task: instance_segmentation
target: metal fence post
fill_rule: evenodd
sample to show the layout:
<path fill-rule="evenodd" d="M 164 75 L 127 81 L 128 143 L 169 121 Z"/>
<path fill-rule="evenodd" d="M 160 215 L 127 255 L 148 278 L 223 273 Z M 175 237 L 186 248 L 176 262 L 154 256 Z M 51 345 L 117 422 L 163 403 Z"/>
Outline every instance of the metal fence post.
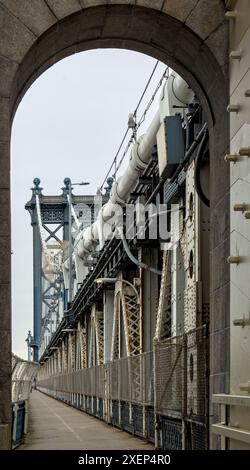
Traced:
<path fill-rule="evenodd" d="M 186 446 L 186 433 L 185 422 L 185 418 L 187 415 L 187 335 L 183 333 L 183 360 L 182 369 L 183 367 L 182 374 L 182 450 L 185 450 Z"/>
<path fill-rule="evenodd" d="M 157 342 L 154 338 L 153 345 L 153 364 L 154 384 L 154 417 L 155 437 L 155 449 L 158 449 L 159 447 L 159 429 L 158 425 L 157 408 L 157 389 L 156 391 L 157 378 L 156 370 L 157 364 L 157 360 L 156 356 L 157 350 Z"/>
<path fill-rule="evenodd" d="M 24 424 L 24 434 L 27 434 L 28 430 L 28 400 L 25 400 L 25 409 Z"/>
<path fill-rule="evenodd" d="M 16 438 L 17 424 L 17 419 L 18 405 L 16 402 L 13 407 L 13 419 L 12 436 L 12 441 L 15 442 L 16 442 Z"/>

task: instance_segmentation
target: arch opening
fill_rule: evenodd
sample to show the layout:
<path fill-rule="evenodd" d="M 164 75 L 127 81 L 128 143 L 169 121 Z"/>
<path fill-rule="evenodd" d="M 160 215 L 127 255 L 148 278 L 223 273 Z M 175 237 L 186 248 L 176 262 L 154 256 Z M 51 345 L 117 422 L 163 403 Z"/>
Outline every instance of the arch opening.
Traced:
<path fill-rule="evenodd" d="M 210 172 L 211 220 L 218 220 L 219 207 L 218 202 L 227 210 L 229 203 L 228 197 L 229 177 L 228 171 L 222 167 L 221 158 L 228 145 L 228 119 L 221 119 L 228 101 L 227 82 L 224 65 L 219 62 L 204 39 L 204 34 L 200 36 L 182 21 L 161 11 L 149 8 L 137 7 L 129 5 L 110 5 L 93 7 L 71 15 L 60 21 L 42 34 L 34 43 L 32 47 L 24 47 L 22 55 L 15 74 L 11 78 L 6 86 L 7 96 L 3 96 L 3 108 L 7 117 L 0 130 L 0 142 L 4 142 L 4 158 L 8 169 L 9 153 L 10 123 L 21 100 L 28 88 L 43 71 L 61 59 L 75 52 L 105 47 L 122 48 L 144 53 L 164 62 L 174 69 L 186 80 L 197 95 L 205 111 L 208 122 L 210 142 L 211 167 Z M 212 255 L 212 274 L 216 280 L 216 249 L 222 243 L 226 253 L 228 248 L 225 234 L 217 221 L 214 225 L 210 240 L 210 248 Z M 1 192 L 4 202 L 3 216 L 7 221 L 9 212 L 8 174 L 7 170 Z M 10 334 L 7 334 L 0 343 L 10 359 Z M 1 412 L 4 424 L 10 421 L 10 404 L 7 399 L 8 405 Z M 10 255 L 5 256 L 6 280 L 10 275 Z M 8 306 L 6 312 L 6 331 L 10 333 L 9 308 Z M 211 294 L 221 286 L 219 279 L 211 285 Z M 226 307 L 222 302 L 217 309 L 222 315 Z M 9 227 L 3 237 L 8 238 L 7 245 L 9 248 Z M 10 382 L 6 386 L 6 396 L 9 396 Z M 216 315 L 215 306 L 212 306 L 211 316 Z M 222 388 L 226 391 L 226 382 Z"/>

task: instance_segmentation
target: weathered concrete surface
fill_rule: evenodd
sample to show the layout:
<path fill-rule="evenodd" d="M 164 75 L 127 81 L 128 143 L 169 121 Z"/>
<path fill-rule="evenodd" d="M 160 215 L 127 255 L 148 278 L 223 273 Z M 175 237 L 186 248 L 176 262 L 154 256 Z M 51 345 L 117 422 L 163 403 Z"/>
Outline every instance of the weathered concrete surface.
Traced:
<path fill-rule="evenodd" d="M 31 395 L 29 409 L 29 426 L 27 436 L 23 445 L 18 448 L 21 450 L 121 450 L 150 450 L 154 449 L 153 445 L 135 437 L 126 432 L 120 430 L 107 424 L 100 420 L 43 394 L 37 391 L 33 391 Z"/>
<path fill-rule="evenodd" d="M 0 424 L 10 424 L 10 377 L 7 371 L 10 365 L 11 352 L 10 347 L 11 317 L 9 305 L 10 291 L 9 158 L 10 118 L 26 91 L 41 73 L 61 59 L 76 52 L 101 47 L 116 47 L 125 48 L 148 54 L 167 63 L 183 76 L 195 91 L 204 107 L 209 125 L 211 156 L 211 219 L 219 221 L 222 205 L 229 214 L 229 167 L 224 164 L 222 157 L 229 144 L 227 107 L 228 101 L 228 88 L 227 53 L 228 31 L 224 16 L 223 0 L 45 0 L 0 0 L 0 172 L 1 176 L 0 191 L 0 200 L 4 202 L 0 206 L 0 218 L 5 221 L 0 236 L 0 255 L 3 262 L 3 269 L 0 281 L 0 288 L 6 290 L 8 298 L 0 313 L 0 372 L 4 401 L 0 410 Z M 228 270 L 225 259 L 229 253 L 229 225 L 225 226 L 217 222 L 211 229 L 211 298 L 213 302 L 211 312 L 212 325 L 214 316 L 228 317 L 227 304 L 223 301 L 228 283 Z M 228 375 L 227 344 L 228 332 L 224 329 L 215 333 L 211 328 L 212 345 L 225 358 L 221 360 L 222 370 L 213 369 L 215 363 L 213 350 L 211 350 L 211 388 L 213 392 L 227 391 Z M 218 253 L 222 253 L 221 260 L 223 268 L 219 267 Z M 0 449 L 3 441 L 0 436 Z"/>
<path fill-rule="evenodd" d="M 10 426 L 6 424 L 4 425 L 0 424 L 0 448 L 2 449 L 6 449 L 10 447 L 11 438 L 10 427 Z"/>

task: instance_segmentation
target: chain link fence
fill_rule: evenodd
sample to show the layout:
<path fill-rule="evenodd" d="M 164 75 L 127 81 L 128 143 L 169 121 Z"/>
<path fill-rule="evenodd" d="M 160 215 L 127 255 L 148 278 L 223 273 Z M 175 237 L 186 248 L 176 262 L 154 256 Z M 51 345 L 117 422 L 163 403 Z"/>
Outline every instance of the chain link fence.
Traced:
<path fill-rule="evenodd" d="M 183 335 L 165 340 L 155 343 L 155 378 L 156 382 L 155 387 L 156 396 L 155 403 L 156 412 L 159 414 L 168 415 L 174 415 L 181 418 L 183 406 L 183 391 L 184 379 L 183 375 L 185 351 Z"/>
<path fill-rule="evenodd" d="M 108 365 L 108 381 L 109 385 L 107 398 L 114 400 L 120 400 L 150 406 L 148 405 L 153 405 L 153 353 L 149 352 L 134 356 L 120 359 L 113 362 Z"/>
<path fill-rule="evenodd" d="M 156 422 L 159 430 L 159 437 L 163 449 L 182 448 L 193 448 L 203 449 L 207 448 L 208 422 L 208 340 L 206 327 L 204 326 L 184 334 L 154 343 L 154 351 L 120 359 L 101 365 L 76 371 L 69 374 L 62 374 L 38 381 L 38 386 L 40 390 L 58 398 L 66 396 L 66 401 L 77 406 L 79 396 L 85 396 L 85 410 L 97 416 L 99 412 L 99 400 L 103 400 L 102 416 L 109 414 L 108 409 L 110 409 L 111 422 L 116 425 L 135 433 L 153 440 Z M 185 428 L 185 443 L 183 439 L 183 432 Z"/>
<path fill-rule="evenodd" d="M 191 331 L 186 334 L 155 343 L 155 377 L 156 383 L 155 388 L 156 398 L 155 402 L 156 412 L 160 415 L 191 419 L 204 423 L 207 415 L 208 391 L 208 358 L 207 337 L 206 326 Z"/>
<path fill-rule="evenodd" d="M 180 423 L 183 422 L 185 426 L 185 448 L 190 449 L 204 449 L 208 448 L 208 358 L 208 339 L 207 330 L 204 325 L 183 335 L 161 341 L 155 344 L 155 398 L 155 408 L 157 415 L 161 418 L 159 423 L 161 431 L 162 448 L 168 450 L 181 448 L 182 436 Z"/>
<path fill-rule="evenodd" d="M 67 374 L 63 374 L 55 376 L 50 377 L 46 379 L 38 381 L 37 386 L 45 391 L 46 390 L 51 390 L 57 392 L 61 392 L 79 394 L 96 397 L 103 398 L 105 397 L 105 368 L 104 364 L 99 366 L 93 367 L 80 370 Z"/>
<path fill-rule="evenodd" d="M 67 392 L 102 398 L 105 398 L 149 405 L 153 405 L 153 353 L 151 352 L 135 356 L 120 359 L 110 363 L 80 370 L 67 374 L 62 374 L 44 379 L 38 381 L 38 387 L 47 390 L 51 390 L 59 392 Z"/>

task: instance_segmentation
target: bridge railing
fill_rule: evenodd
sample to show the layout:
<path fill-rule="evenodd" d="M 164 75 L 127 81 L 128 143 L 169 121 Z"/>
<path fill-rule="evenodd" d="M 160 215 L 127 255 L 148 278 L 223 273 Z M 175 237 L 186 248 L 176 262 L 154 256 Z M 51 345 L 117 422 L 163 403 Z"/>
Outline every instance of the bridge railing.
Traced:
<path fill-rule="evenodd" d="M 112 362 L 89 368 L 79 370 L 66 374 L 61 374 L 49 377 L 46 379 L 38 380 L 37 386 L 45 391 L 51 390 L 55 392 L 78 394 L 114 400 L 123 400 L 123 401 L 153 405 L 153 352 L 148 352 L 140 355 L 116 360 Z"/>
<path fill-rule="evenodd" d="M 62 374 L 54 376 L 38 381 L 37 386 L 44 389 L 49 390 L 53 390 L 59 392 L 71 393 L 78 394 L 83 394 L 89 396 L 96 396 L 94 397 L 104 398 L 105 392 L 104 387 L 104 383 L 106 366 L 103 365 L 93 367 L 79 370 L 66 374 Z"/>
<path fill-rule="evenodd" d="M 38 369 L 38 364 L 33 362 L 26 361 L 12 354 L 12 444 L 14 448 L 21 443 L 23 436 L 27 433 L 28 415 L 28 402 L 30 394 Z"/>
<path fill-rule="evenodd" d="M 117 360 L 108 364 L 108 384 L 109 384 L 107 396 L 109 399 L 116 400 L 120 400 L 125 402 L 136 403 L 143 405 L 153 406 L 154 401 L 153 388 L 153 352 L 146 352 L 146 353 Z"/>
<path fill-rule="evenodd" d="M 174 448 L 206 449 L 208 445 L 208 372 L 207 368 L 208 340 L 206 325 L 181 335 L 154 342 L 154 350 L 138 355 L 119 359 L 105 364 L 68 373 L 56 375 L 46 378 L 40 377 L 37 383 L 38 389 L 47 394 L 79 408 L 106 421 L 138 435 L 159 443 L 162 449 Z"/>

